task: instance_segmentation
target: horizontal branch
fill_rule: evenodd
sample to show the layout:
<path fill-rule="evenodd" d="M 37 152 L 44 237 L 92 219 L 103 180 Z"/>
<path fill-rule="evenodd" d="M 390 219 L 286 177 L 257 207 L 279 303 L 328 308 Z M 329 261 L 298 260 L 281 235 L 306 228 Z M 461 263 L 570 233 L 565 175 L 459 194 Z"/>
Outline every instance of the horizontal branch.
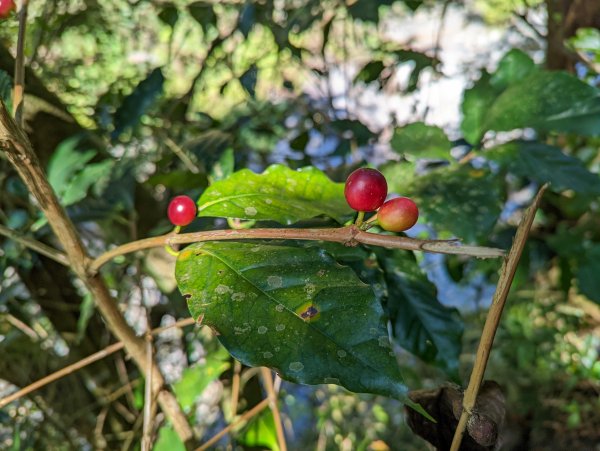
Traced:
<path fill-rule="evenodd" d="M 33 239 L 23 236 L 12 230 L 0 224 L 0 235 L 4 236 L 19 243 L 24 246 L 37 252 L 65 266 L 69 266 L 69 260 L 65 254 L 45 244 Z"/>
<path fill-rule="evenodd" d="M 0 409 L 12 402 L 51 383 L 75 372 L 120 350 L 124 348 L 124 343 L 120 341 L 110 345 L 103 349 L 53 373 L 44 377 L 13 393 L 1 399 L 0 400 Z M 170 325 L 158 328 L 151 331 L 151 335 L 156 335 L 166 330 L 176 327 L 181 328 L 195 323 L 195 320 L 191 318 L 186 318 Z"/>
<path fill-rule="evenodd" d="M 424 240 L 398 236 L 378 234 L 362 231 L 355 226 L 348 227 L 303 229 L 289 228 L 277 228 L 235 229 L 206 231 L 182 234 L 173 233 L 131 242 L 111 249 L 90 262 L 87 270 L 94 275 L 103 265 L 116 257 L 144 249 L 196 242 L 248 239 L 286 239 L 336 242 L 351 246 L 359 243 L 379 246 L 389 248 L 447 254 L 462 255 L 480 258 L 496 258 L 505 256 L 504 250 L 495 248 L 461 245 L 458 240 Z"/>

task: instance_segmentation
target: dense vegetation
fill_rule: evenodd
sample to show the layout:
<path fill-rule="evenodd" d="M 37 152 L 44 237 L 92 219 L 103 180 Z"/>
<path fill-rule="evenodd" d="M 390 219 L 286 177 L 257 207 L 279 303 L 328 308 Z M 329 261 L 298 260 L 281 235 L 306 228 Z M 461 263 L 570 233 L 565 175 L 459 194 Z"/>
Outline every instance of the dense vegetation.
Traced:
<path fill-rule="evenodd" d="M 50 182 L 93 258 L 122 243 L 171 232 L 166 206 L 173 196 L 185 194 L 198 201 L 198 217 L 185 231 L 267 228 L 330 228 L 351 223 L 354 217 L 344 198 L 342 183 L 353 170 L 369 164 L 387 177 L 389 192 L 413 198 L 421 217 L 410 236 L 425 239 L 460 238 L 465 244 L 510 249 L 517 223 L 540 185 L 550 182 L 514 281 L 486 375 L 502 387 L 500 441 L 506 449 L 589 449 L 600 441 L 600 262 L 600 89 L 600 8 L 594 0 L 536 2 L 486 2 L 370 1 L 66 1 L 32 1 L 26 35 L 25 128 Z M 204 442 L 266 397 L 256 367 L 267 365 L 282 375 L 280 406 L 289 449 L 423 449 L 424 443 L 409 430 L 401 401 L 408 403 L 407 390 L 438 388 L 451 381 L 465 387 L 501 261 L 457 255 L 441 256 L 362 244 L 353 247 L 319 241 L 267 240 L 238 242 L 216 241 L 183 246 L 177 260 L 161 247 L 120 256 L 103 266 L 100 272 L 128 323 L 140 335 L 191 315 L 210 327 L 172 328 L 154 337 L 154 355 L 199 441 Z M 0 151 L 0 381 L 0 398 L 116 342 L 87 287 L 69 269 L 14 239 L 14 233 L 60 248 L 46 218 L 7 158 Z M 9 449 L 134 448 L 148 435 L 157 450 L 184 446 L 160 409 L 148 429 L 143 426 L 145 398 L 143 372 L 119 351 L 0 409 L 0 447 Z M 448 78 L 443 25 L 449 11 L 486 21 L 522 37 L 475 67 L 462 68 L 469 80 L 454 122 L 435 125 L 427 117 L 437 100 L 425 94 L 432 83 Z M 300 302 L 297 312 L 307 321 L 298 323 L 292 314 L 280 320 L 279 304 L 255 311 L 243 299 L 264 296 L 274 289 L 281 304 L 320 295 L 338 322 L 326 344 L 310 322 L 319 312 Z M 267 408 L 218 442 L 218 446 L 277 449 L 276 420 Z M 13 14 L 0 27 L 0 97 L 11 108 L 18 21 Z M 437 33 L 427 48 L 398 40 L 390 30 L 419 18 L 435 17 Z M 208 292 L 233 301 L 203 305 Z M 409 105 L 409 120 L 386 103 Z M 285 359 L 302 348 L 303 361 Z M 279 356 L 270 349 L 279 346 L 290 351 Z M 357 362 L 344 364 L 348 349 Z"/>

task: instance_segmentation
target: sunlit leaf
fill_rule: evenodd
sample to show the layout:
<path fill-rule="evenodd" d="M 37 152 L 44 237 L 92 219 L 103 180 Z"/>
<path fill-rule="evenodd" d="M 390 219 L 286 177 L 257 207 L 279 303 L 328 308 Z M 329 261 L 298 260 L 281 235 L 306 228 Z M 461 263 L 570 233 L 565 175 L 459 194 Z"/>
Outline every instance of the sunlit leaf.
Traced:
<path fill-rule="evenodd" d="M 82 151 L 77 149 L 80 140 L 77 136 L 64 141 L 57 147 L 48 164 L 47 172 L 49 182 L 58 195 L 62 196 L 67 189 L 74 175 L 86 166 L 86 165 L 96 154 L 96 150 L 88 150 Z"/>
<path fill-rule="evenodd" d="M 199 216 L 211 216 L 261 220 L 272 220 L 284 224 L 289 224 L 302 220 L 326 214 L 342 223 L 344 216 L 351 213 L 343 194 L 344 184 L 331 182 L 324 173 L 313 167 L 308 167 L 295 171 L 281 165 L 272 165 L 262 174 L 257 174 L 247 169 L 236 172 L 226 179 L 215 183 L 205 190 L 198 202 L 199 208 Z"/>
<path fill-rule="evenodd" d="M 176 432 L 171 425 L 165 425 L 160 428 L 158 434 L 158 438 L 154 444 L 153 451 L 184 451 L 186 450 L 185 446 L 181 440 Z"/>
<path fill-rule="evenodd" d="M 352 391 L 382 394 L 407 402 L 405 386 L 389 341 L 383 310 L 369 286 L 362 283 L 351 269 L 339 265 L 326 253 L 316 248 L 303 248 L 241 242 L 207 242 L 193 244 L 181 252 L 177 260 L 176 275 L 180 291 L 187 300 L 192 317 L 203 317 L 203 323 L 211 327 L 232 355 L 246 365 L 271 367 L 284 378 L 296 383 L 313 384 L 331 383 L 341 385 Z"/>
<path fill-rule="evenodd" d="M 392 149 L 399 154 L 408 155 L 418 158 L 450 158 L 451 143 L 442 129 L 438 127 L 426 125 L 422 122 L 415 122 L 396 129 L 391 142 Z"/>
<path fill-rule="evenodd" d="M 265 448 L 275 451 L 279 450 L 277 435 L 273 415 L 271 410 L 265 410 L 251 421 L 238 438 L 239 442 L 249 447 L 260 447 L 261 449 Z"/>
<path fill-rule="evenodd" d="M 207 355 L 204 363 L 199 363 L 183 371 L 182 378 L 172 386 L 179 402 L 183 408 L 187 410 L 191 408 L 196 400 L 210 383 L 220 377 L 220 375 L 230 367 L 229 358 L 226 352 L 221 352 L 217 351 Z"/>

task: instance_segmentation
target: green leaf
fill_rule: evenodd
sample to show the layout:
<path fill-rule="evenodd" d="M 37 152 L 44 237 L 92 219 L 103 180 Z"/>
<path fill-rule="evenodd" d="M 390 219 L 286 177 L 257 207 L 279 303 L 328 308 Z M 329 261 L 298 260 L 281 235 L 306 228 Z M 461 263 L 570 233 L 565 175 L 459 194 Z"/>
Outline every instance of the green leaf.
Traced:
<path fill-rule="evenodd" d="M 576 274 L 579 291 L 593 301 L 600 304 L 600 280 L 598 276 L 600 273 L 600 245 L 595 245 L 588 249 L 579 263 L 579 266 Z"/>
<path fill-rule="evenodd" d="M 383 61 L 371 61 L 365 65 L 355 77 L 354 82 L 361 81 L 365 83 L 369 83 L 374 81 L 378 79 L 381 73 L 385 67 Z"/>
<path fill-rule="evenodd" d="M 347 7 L 348 12 L 354 19 L 358 19 L 367 22 L 373 22 L 377 23 L 379 20 L 379 2 L 374 2 L 370 0 L 359 0 Z"/>
<path fill-rule="evenodd" d="M 84 336 L 88 325 L 91 318 L 94 312 L 95 308 L 95 304 L 93 296 L 89 293 L 86 293 L 81 302 L 80 306 L 80 310 L 79 317 L 77 321 L 77 329 L 76 342 L 80 343 Z"/>
<path fill-rule="evenodd" d="M 497 162 L 515 174 L 529 178 L 541 184 L 550 182 L 550 189 L 557 192 L 572 189 L 581 194 L 594 195 L 600 195 L 600 179 L 598 175 L 590 172 L 585 166 L 581 160 L 563 153 L 559 148 L 536 142 L 514 141 L 489 150 L 485 155 L 489 159 Z"/>
<path fill-rule="evenodd" d="M 239 437 L 238 435 L 238 441 L 248 447 L 260 448 L 261 449 L 266 448 L 275 451 L 279 450 L 277 435 L 273 415 L 271 410 L 266 410 L 254 418 L 252 420 Z"/>
<path fill-rule="evenodd" d="M 543 130 L 551 130 L 576 133 L 586 135 L 600 135 L 600 91 L 571 75 L 561 72 L 535 71 L 528 76 L 509 86 L 494 102 L 487 113 L 483 127 L 483 131 L 487 130 L 506 131 L 518 128 L 531 127 Z"/>
<path fill-rule="evenodd" d="M 423 53 L 411 50 L 402 49 L 394 52 L 394 53 L 397 58 L 399 63 L 409 62 L 409 61 L 414 63 L 414 67 L 409 77 L 409 83 L 408 81 L 407 91 L 411 92 L 417 89 L 419 78 L 423 70 L 429 67 L 435 67 L 437 63 L 436 59 L 428 56 Z"/>
<path fill-rule="evenodd" d="M 11 76 L 6 72 L 4 70 L 0 70 L 0 99 L 4 102 L 6 106 L 8 111 L 12 111 L 12 91 L 13 87 L 12 80 Z"/>
<path fill-rule="evenodd" d="M 229 177 L 234 171 L 235 163 L 234 152 L 232 148 L 227 148 L 213 166 L 209 178 L 211 183 L 218 181 L 223 180 Z"/>
<path fill-rule="evenodd" d="M 200 396 L 207 386 L 213 381 L 220 377 L 230 366 L 228 353 L 218 351 L 207 355 L 205 362 L 186 369 L 183 373 L 182 377 L 178 382 L 174 384 L 173 388 L 179 403 L 187 411 L 192 407 L 197 397 Z"/>
<path fill-rule="evenodd" d="M 47 172 L 49 182 L 60 198 L 66 192 L 75 174 L 85 167 L 88 162 L 96 155 L 96 151 L 92 150 L 81 151 L 77 149 L 80 139 L 79 137 L 74 137 L 61 142 L 53 154 L 48 164 Z"/>
<path fill-rule="evenodd" d="M 487 236 L 495 224 L 501 211 L 501 198 L 498 181 L 490 172 L 466 166 L 456 166 L 435 170 L 414 180 L 413 184 L 407 188 L 409 195 L 413 197 L 425 217 L 438 231 L 445 230 L 468 242 L 474 242 Z"/>
<path fill-rule="evenodd" d="M 415 177 L 415 163 L 403 161 L 398 163 L 395 162 L 389 163 L 381 167 L 380 170 L 386 178 L 388 185 L 388 192 L 404 195 L 412 184 Z"/>
<path fill-rule="evenodd" d="M 158 438 L 153 447 L 153 451 L 184 451 L 186 450 L 185 446 L 171 425 L 165 425 L 160 428 L 158 435 Z"/>
<path fill-rule="evenodd" d="M 511 84 L 518 82 L 538 68 L 530 57 L 522 51 L 517 49 L 510 49 L 503 57 L 499 63 L 497 69 L 490 79 L 490 84 L 499 90 L 503 90 Z"/>
<path fill-rule="evenodd" d="M 72 178 L 67 186 L 61 199 L 63 206 L 68 206 L 76 203 L 85 198 L 90 187 L 95 186 L 100 187 L 108 182 L 115 162 L 111 160 L 105 160 L 99 163 L 89 164 L 79 172 Z"/>
<path fill-rule="evenodd" d="M 147 78 L 141 81 L 130 95 L 125 98 L 120 106 L 114 114 L 114 129 L 111 135 L 111 139 L 116 139 L 127 129 L 136 125 L 149 108 L 153 105 L 155 101 L 162 93 L 164 81 L 164 77 L 160 68 L 156 68 L 150 73 Z"/>
<path fill-rule="evenodd" d="M 393 329 L 393 338 L 402 347 L 426 361 L 442 368 L 454 379 L 458 379 L 458 369 L 464 325 L 456 309 L 446 307 L 437 300 L 437 291 L 435 287 L 421 271 L 412 253 L 403 251 L 390 251 L 378 250 L 376 254 L 383 269 L 388 288 L 388 300 L 387 305 Z"/>
<path fill-rule="evenodd" d="M 343 194 L 344 184 L 332 182 L 324 173 L 313 167 L 308 167 L 295 171 L 281 165 L 272 165 L 262 174 L 257 174 L 247 169 L 236 172 L 226 179 L 215 183 L 205 190 L 198 202 L 199 216 L 227 217 L 254 220 L 272 220 L 284 224 L 288 224 L 322 215 L 327 215 L 342 223 L 344 216 L 352 214 Z"/>
<path fill-rule="evenodd" d="M 443 158 L 448 159 L 450 156 L 451 143 L 442 129 L 438 127 L 426 125 L 422 122 L 416 122 L 396 129 L 391 141 L 391 146 L 394 151 L 400 154 L 404 154 L 419 158 Z"/>
<path fill-rule="evenodd" d="M 164 7 L 163 5 L 161 12 L 158 15 L 159 19 L 173 29 L 179 18 L 179 13 L 177 7 L 171 3 L 167 3 Z"/>
<path fill-rule="evenodd" d="M 394 354 L 391 349 L 383 310 L 369 286 L 362 283 L 351 269 L 337 264 L 327 253 L 315 248 L 302 248 L 240 242 L 205 242 L 191 245 L 180 253 L 176 266 L 176 277 L 180 291 L 187 300 L 191 314 L 196 319 L 203 315 L 203 323 L 215 330 L 221 342 L 235 358 L 250 366 L 266 366 L 274 369 L 284 378 L 293 382 L 307 384 L 331 383 L 341 385 L 352 391 L 386 395 L 410 404 Z"/>
<path fill-rule="evenodd" d="M 257 75 L 258 73 L 257 66 L 253 64 L 253 65 L 242 74 L 239 79 L 242 86 L 247 93 L 253 98 L 255 98 L 256 91 L 255 91 L 257 80 Z"/>
<path fill-rule="evenodd" d="M 480 79 L 476 82 L 472 88 L 465 90 L 461 106 L 461 110 L 463 118 L 461 124 L 461 130 L 466 140 L 470 143 L 474 145 L 478 144 L 485 132 L 484 125 L 488 110 L 493 104 L 498 94 L 498 90 L 491 85 L 490 80 L 490 75 L 486 72 L 482 72 Z"/>
<path fill-rule="evenodd" d="M 215 26 L 217 21 L 216 15 L 213 8 L 213 5 L 207 2 L 201 1 L 197 1 L 188 5 L 187 7 L 190 14 L 199 25 L 200 25 L 205 33 L 209 25 Z"/>

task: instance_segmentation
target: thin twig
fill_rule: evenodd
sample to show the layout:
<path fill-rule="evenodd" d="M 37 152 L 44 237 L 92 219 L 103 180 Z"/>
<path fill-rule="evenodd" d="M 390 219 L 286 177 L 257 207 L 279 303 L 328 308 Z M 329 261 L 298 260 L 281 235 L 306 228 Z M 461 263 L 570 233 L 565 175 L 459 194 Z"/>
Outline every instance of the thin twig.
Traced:
<path fill-rule="evenodd" d="M 20 8 L 18 13 L 19 19 L 19 23 L 17 43 L 17 51 L 15 61 L 15 70 L 13 96 L 13 114 L 18 125 L 22 128 L 23 122 L 24 90 L 25 67 L 24 66 L 24 47 L 25 37 L 27 18 L 28 0 L 21 0 Z"/>
<path fill-rule="evenodd" d="M 231 423 L 226 427 L 216 434 L 201 446 L 196 449 L 196 451 L 204 451 L 217 442 L 225 435 L 234 428 L 240 424 L 248 420 L 256 415 L 266 408 L 269 404 L 269 399 L 265 398 L 259 403 L 250 410 L 246 412 L 237 419 Z"/>
<path fill-rule="evenodd" d="M 35 382 L 12 394 L 0 399 L 0 409 L 12 402 L 24 396 L 72 373 L 108 356 L 124 348 L 123 342 L 118 342 L 108 346 L 102 350 L 97 352 L 51 374 L 42 378 Z M 196 323 L 192 318 L 186 318 L 168 326 L 157 328 L 152 331 L 152 335 L 156 335 L 168 329 L 175 327 L 182 328 Z"/>
<path fill-rule="evenodd" d="M 152 403 L 153 395 L 152 384 L 153 356 L 151 335 L 147 333 L 146 338 L 147 369 L 146 372 L 147 378 L 145 382 L 144 399 L 143 424 L 142 429 L 142 438 L 141 447 L 142 451 L 149 451 L 151 448 L 151 438 L 150 434 L 151 430 Z"/>
<path fill-rule="evenodd" d="M 286 440 L 280 413 L 277 402 L 277 394 L 274 388 L 273 381 L 270 368 L 262 367 L 261 372 L 264 385 L 268 396 L 269 406 L 273 415 L 276 431 L 278 443 L 280 451 L 287 451 Z"/>
<path fill-rule="evenodd" d="M 69 266 L 69 260 L 65 254 L 41 242 L 21 235 L 14 231 L 0 224 L 0 234 L 8 238 L 21 244 L 26 247 L 35 251 L 65 266 Z"/>
<path fill-rule="evenodd" d="M 547 185 L 543 185 L 523 217 L 517 229 L 513 244 L 502 267 L 499 281 L 486 320 L 482 333 L 469 383 L 464 395 L 463 408 L 450 450 L 455 451 L 459 450 L 471 414 L 475 405 L 477 396 L 482 382 L 494 339 L 518 264 L 537 210 Z"/>
<path fill-rule="evenodd" d="M 123 342 L 118 342 L 108 346 L 102 350 L 82 359 L 75 363 L 53 373 L 35 382 L 12 394 L 0 399 L 0 408 L 2 408 L 8 404 L 46 385 L 70 374 L 80 369 L 106 357 L 124 348 Z"/>
<path fill-rule="evenodd" d="M 458 240 L 423 240 L 399 236 L 385 235 L 362 231 L 354 226 L 334 228 L 297 229 L 290 228 L 218 230 L 181 234 L 168 234 L 127 243 L 109 250 L 92 261 L 89 265 L 88 270 L 91 274 L 95 274 L 104 265 L 115 257 L 145 249 L 197 242 L 246 239 L 280 239 L 326 241 L 342 243 L 348 245 L 354 245 L 361 243 L 391 248 L 447 254 L 465 255 L 480 258 L 497 258 L 505 255 L 504 250 L 495 248 L 460 245 Z"/>
<path fill-rule="evenodd" d="M 98 275 L 88 274 L 88 263 L 90 259 L 79 234 L 73 223 L 60 203 L 47 178 L 36 154 L 27 136 L 6 110 L 4 103 L 0 99 L 0 150 L 4 151 L 30 192 L 35 198 L 69 259 L 69 266 L 84 283 L 94 298 L 99 311 L 111 331 L 125 346 L 140 370 L 145 373 L 147 364 L 144 340 L 136 335 L 125 319 L 117 304 L 111 295 L 105 281 Z M 155 388 L 159 390 L 158 401 L 162 409 L 169 418 L 181 440 L 189 447 L 194 440 L 194 433 L 188 422 L 187 418 L 173 393 L 167 390 L 164 378 L 157 366 L 153 365 L 152 381 Z"/>
<path fill-rule="evenodd" d="M 233 419 L 237 414 L 239 396 L 240 386 L 240 376 L 242 365 L 238 360 L 234 360 L 234 366 L 232 380 L 231 406 L 231 415 Z"/>

